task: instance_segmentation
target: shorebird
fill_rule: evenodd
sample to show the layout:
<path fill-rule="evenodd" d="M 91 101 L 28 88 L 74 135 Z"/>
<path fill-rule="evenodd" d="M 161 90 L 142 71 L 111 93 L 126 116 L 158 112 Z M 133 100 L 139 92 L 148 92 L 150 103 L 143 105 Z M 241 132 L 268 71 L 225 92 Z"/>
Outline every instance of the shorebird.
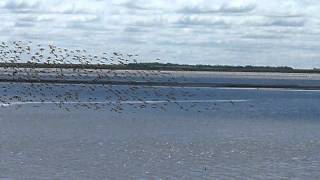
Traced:
<path fill-rule="evenodd" d="M 126 54 L 115 52 L 110 53 L 104 52 L 101 54 L 89 54 L 87 50 L 61 48 L 52 44 L 46 45 L 39 44 L 35 45 L 31 42 L 14 41 L 13 43 L 5 42 L 0 43 L 0 62 L 3 66 L 2 75 L 12 80 L 12 82 L 27 82 L 30 84 L 19 84 L 20 88 L 16 88 L 12 85 L 4 86 L 0 90 L 0 101 L 2 105 L 17 102 L 22 102 L 29 103 L 36 102 L 43 103 L 50 102 L 60 108 L 65 108 L 66 111 L 72 111 L 72 107 L 77 108 L 81 107 L 96 110 L 104 110 L 107 108 L 114 112 L 121 113 L 126 110 L 126 107 L 130 107 L 143 110 L 148 108 L 166 111 L 169 104 L 174 104 L 180 109 L 184 111 L 201 111 L 196 109 L 197 103 L 193 103 L 188 106 L 179 102 L 178 97 L 185 99 L 190 99 L 193 94 L 177 92 L 174 87 L 169 87 L 167 91 L 162 90 L 156 87 L 136 86 L 136 85 L 120 86 L 114 86 L 103 82 L 129 82 L 140 81 L 148 83 L 157 79 L 165 78 L 175 83 L 180 80 L 173 76 L 168 72 L 139 70 L 131 71 L 127 70 L 121 71 L 112 68 L 123 67 L 131 63 L 137 64 L 137 54 Z M 65 81 L 76 82 L 92 81 L 85 85 L 79 85 L 75 86 L 69 85 L 63 86 L 58 84 L 54 85 L 47 83 L 50 79 L 59 82 Z M 21 106 L 18 103 L 17 108 Z M 51 68 L 49 70 L 44 68 Z M 13 94 L 20 94 L 18 96 Z M 158 104 L 152 102 L 159 102 Z"/>

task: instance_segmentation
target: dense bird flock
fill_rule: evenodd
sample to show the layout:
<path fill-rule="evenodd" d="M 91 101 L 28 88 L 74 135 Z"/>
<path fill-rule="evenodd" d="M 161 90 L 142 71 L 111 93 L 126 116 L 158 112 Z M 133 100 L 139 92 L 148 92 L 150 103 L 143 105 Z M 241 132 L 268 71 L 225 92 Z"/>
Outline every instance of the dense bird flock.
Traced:
<path fill-rule="evenodd" d="M 134 54 L 126 54 L 114 52 L 110 53 L 106 52 L 96 55 L 91 54 L 85 50 L 81 49 L 72 50 L 58 47 L 54 45 L 43 45 L 30 42 L 15 41 L 13 42 L 0 42 L 0 63 L 8 65 L 1 68 L 0 75 L 0 81 L 7 84 L 0 86 L 0 102 L 3 107 L 14 106 L 18 108 L 24 104 L 30 104 L 34 106 L 41 106 L 41 104 L 50 103 L 69 111 L 73 108 L 83 107 L 98 110 L 110 110 L 118 113 L 122 113 L 126 107 L 130 106 L 135 109 L 157 108 L 165 111 L 168 103 L 174 103 L 182 110 L 194 110 L 197 103 L 186 103 L 183 105 L 179 103 L 181 99 L 190 99 L 194 95 L 182 90 L 177 91 L 174 87 L 167 87 L 165 91 L 164 88 L 147 85 L 148 82 L 158 81 L 162 79 L 166 79 L 172 82 L 179 81 L 168 72 L 137 70 L 133 71 L 125 70 L 99 69 L 99 65 L 125 65 L 129 63 L 137 63 L 138 55 Z M 38 64 L 53 65 L 72 65 L 77 64 L 78 66 L 74 68 L 36 68 Z M 133 84 L 124 86 L 116 86 L 112 82 L 135 82 L 138 81 L 144 82 L 146 85 L 141 86 Z M 98 65 L 90 69 L 86 69 L 87 65 L 93 65 Z M 19 67 L 19 64 L 26 64 L 30 65 L 27 67 Z"/>

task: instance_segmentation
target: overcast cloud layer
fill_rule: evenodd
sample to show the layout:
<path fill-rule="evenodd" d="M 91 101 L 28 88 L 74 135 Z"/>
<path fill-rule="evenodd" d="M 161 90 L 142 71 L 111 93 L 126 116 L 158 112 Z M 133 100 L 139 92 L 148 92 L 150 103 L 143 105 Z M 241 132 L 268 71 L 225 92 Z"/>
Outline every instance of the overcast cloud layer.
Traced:
<path fill-rule="evenodd" d="M 0 40 L 4 41 L 21 40 L 29 40 L 44 43 L 54 43 L 63 47 L 86 48 L 92 51 L 120 51 L 140 54 L 145 61 L 153 61 L 158 58 L 165 62 L 200 64 L 257 65 L 290 66 L 306 68 L 320 67 L 320 0 L 315 0 L 0 0 Z"/>

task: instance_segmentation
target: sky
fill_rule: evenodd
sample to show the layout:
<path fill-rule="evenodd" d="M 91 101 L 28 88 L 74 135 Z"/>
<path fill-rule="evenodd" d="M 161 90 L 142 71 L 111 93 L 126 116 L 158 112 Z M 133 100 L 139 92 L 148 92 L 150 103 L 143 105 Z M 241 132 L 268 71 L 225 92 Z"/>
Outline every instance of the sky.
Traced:
<path fill-rule="evenodd" d="M 314 0 L 0 0 L 0 41 L 12 41 L 16 40 L 29 41 L 46 44 L 53 44 L 66 48 L 84 48 L 94 53 L 109 52 L 135 53 L 140 55 L 140 61 L 150 62 L 155 61 L 185 64 L 202 64 L 284 66 L 289 66 L 299 68 L 320 68 L 320 0 Z"/>

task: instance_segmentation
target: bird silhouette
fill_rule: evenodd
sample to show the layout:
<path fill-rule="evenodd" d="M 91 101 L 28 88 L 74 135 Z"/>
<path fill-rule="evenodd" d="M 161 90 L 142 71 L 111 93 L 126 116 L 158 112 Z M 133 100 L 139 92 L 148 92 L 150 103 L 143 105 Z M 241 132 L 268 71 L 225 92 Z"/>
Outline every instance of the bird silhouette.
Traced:
<path fill-rule="evenodd" d="M 162 111 L 167 111 L 170 104 L 174 104 L 179 109 L 183 111 L 190 111 L 201 112 L 202 109 L 196 108 L 199 103 L 181 103 L 181 100 L 188 100 L 196 95 L 182 89 L 177 90 L 174 86 L 165 89 L 161 87 L 151 86 L 147 83 L 158 82 L 173 82 L 186 81 L 185 77 L 179 79 L 169 72 L 157 70 L 131 70 L 128 68 L 130 64 L 138 64 L 138 54 L 111 52 L 103 52 L 100 54 L 90 54 L 88 50 L 63 48 L 52 44 L 44 45 L 31 42 L 13 41 L 13 42 L 0 42 L 0 82 L 5 82 L 9 85 L 1 86 L 0 93 L 0 102 L 2 107 L 6 107 L 11 105 L 20 108 L 24 104 L 31 104 L 35 107 L 39 107 L 42 104 L 50 103 L 69 112 L 80 107 L 95 110 L 107 110 L 118 113 L 122 113 L 128 107 L 139 110 L 154 109 L 158 109 Z"/>

